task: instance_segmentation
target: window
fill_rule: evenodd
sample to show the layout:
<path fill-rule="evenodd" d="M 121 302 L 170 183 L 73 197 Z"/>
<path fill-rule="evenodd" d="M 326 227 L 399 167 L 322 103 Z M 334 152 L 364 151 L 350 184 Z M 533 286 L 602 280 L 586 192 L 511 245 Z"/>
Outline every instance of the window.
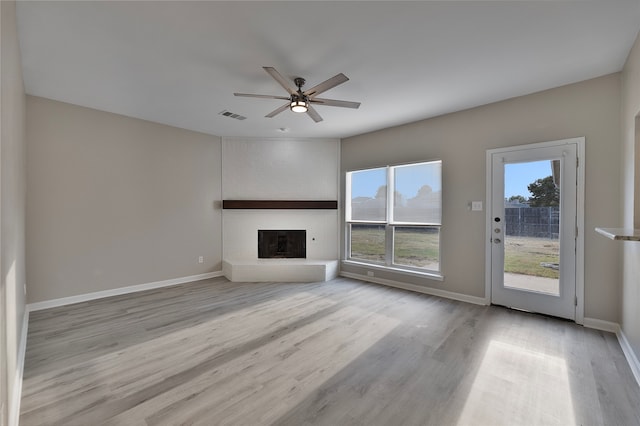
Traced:
<path fill-rule="evenodd" d="M 380 266 L 425 272 L 440 272 L 441 182 L 441 161 L 428 162 L 371 169 L 348 172 L 346 176 L 346 216 L 348 249 L 347 256 L 348 260 Z"/>

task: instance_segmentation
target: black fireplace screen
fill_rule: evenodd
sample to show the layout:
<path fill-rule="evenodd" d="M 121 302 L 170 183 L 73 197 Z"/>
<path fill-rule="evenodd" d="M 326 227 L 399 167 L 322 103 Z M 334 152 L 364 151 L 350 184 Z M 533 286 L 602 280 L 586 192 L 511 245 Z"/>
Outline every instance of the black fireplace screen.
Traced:
<path fill-rule="evenodd" d="M 306 258 L 306 230 L 258 230 L 258 258 Z"/>

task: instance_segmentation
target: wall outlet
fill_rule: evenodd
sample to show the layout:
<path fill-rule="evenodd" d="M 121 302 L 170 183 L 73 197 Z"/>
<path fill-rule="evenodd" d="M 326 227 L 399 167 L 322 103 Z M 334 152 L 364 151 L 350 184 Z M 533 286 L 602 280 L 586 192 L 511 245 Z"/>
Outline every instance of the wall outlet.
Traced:
<path fill-rule="evenodd" d="M 204 261 L 204 260 L 203 256 L 199 256 L 198 259 L 198 263 L 202 264 Z"/>
<path fill-rule="evenodd" d="M 481 201 L 472 201 L 471 204 L 471 210 L 474 211 L 482 211 L 483 209 L 483 202 Z"/>
<path fill-rule="evenodd" d="M 374 276 L 374 272 L 372 271 L 367 271 L 367 276 L 372 277 Z"/>

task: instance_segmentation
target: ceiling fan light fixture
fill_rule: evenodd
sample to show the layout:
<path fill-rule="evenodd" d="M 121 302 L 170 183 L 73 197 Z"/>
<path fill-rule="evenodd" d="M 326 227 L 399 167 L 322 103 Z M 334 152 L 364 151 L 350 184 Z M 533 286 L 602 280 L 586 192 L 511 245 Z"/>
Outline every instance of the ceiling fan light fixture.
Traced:
<path fill-rule="evenodd" d="M 295 99 L 291 101 L 290 106 L 291 111 L 298 113 L 303 113 L 307 112 L 308 108 L 308 104 L 305 100 Z"/>
<path fill-rule="evenodd" d="M 316 123 L 323 121 L 322 118 L 311 105 L 313 103 L 325 106 L 339 107 L 356 109 L 360 106 L 360 102 L 354 102 L 331 99 L 326 99 L 316 98 L 316 96 L 349 80 L 345 75 L 341 73 L 336 75 L 305 91 L 302 89 L 305 83 L 305 79 L 298 77 L 294 78 L 293 80 L 297 89 L 292 88 L 288 80 L 272 67 L 263 67 L 263 69 L 285 89 L 289 94 L 287 97 L 281 96 L 241 93 L 234 93 L 234 96 L 284 100 L 288 101 L 265 116 L 267 118 L 272 118 L 289 108 L 292 112 L 299 113 L 305 113 Z"/>

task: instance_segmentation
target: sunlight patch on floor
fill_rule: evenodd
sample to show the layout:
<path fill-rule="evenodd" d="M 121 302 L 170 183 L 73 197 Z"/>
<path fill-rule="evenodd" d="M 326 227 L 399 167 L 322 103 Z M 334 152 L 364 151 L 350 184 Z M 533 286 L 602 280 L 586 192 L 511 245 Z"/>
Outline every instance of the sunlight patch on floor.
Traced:
<path fill-rule="evenodd" d="M 575 420 L 566 361 L 561 358 L 518 346 L 513 344 L 492 340 L 487 349 L 459 419 L 458 425 L 530 425 L 534 424 L 555 425 L 568 425 L 575 424 Z"/>

